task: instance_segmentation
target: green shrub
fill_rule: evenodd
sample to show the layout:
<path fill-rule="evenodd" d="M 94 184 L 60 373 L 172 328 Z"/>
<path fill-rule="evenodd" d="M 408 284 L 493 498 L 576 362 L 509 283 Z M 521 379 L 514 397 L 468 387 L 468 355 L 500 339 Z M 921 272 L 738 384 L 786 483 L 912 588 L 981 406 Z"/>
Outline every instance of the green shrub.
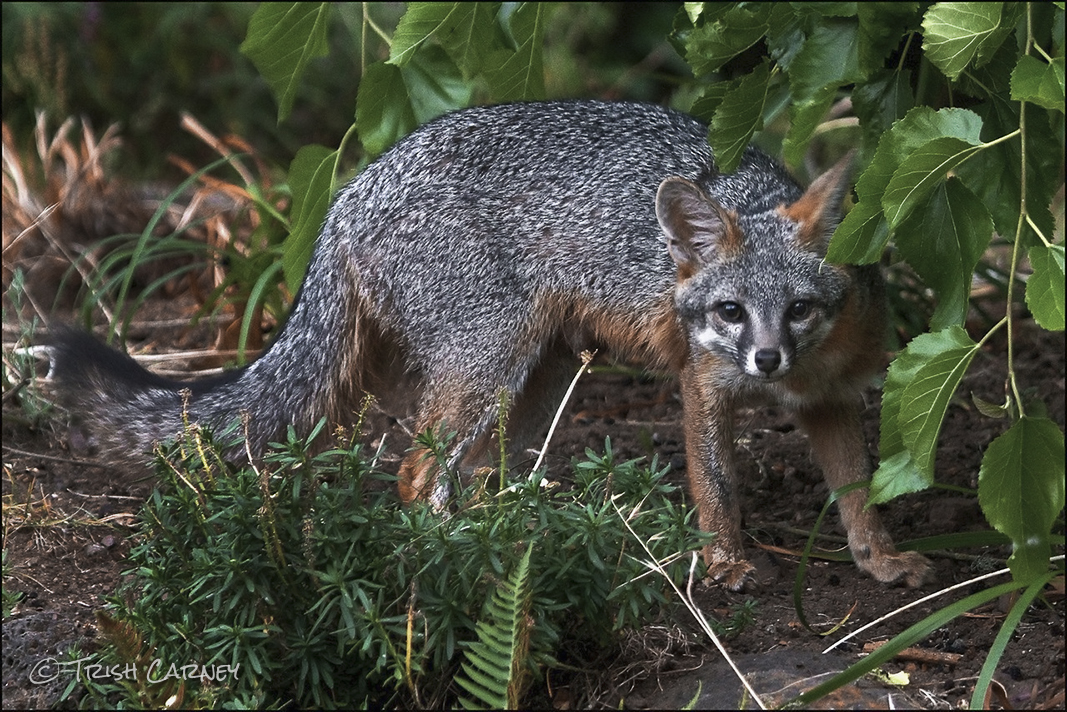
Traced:
<path fill-rule="evenodd" d="M 184 703 L 278 705 L 293 703 L 301 707 L 412 706 L 455 704 L 457 689 L 451 684 L 468 645 L 477 639 L 476 623 L 494 590 L 509 577 L 529 548 L 530 628 L 526 666 L 532 670 L 555 663 L 554 655 L 568 640 L 604 646 L 615 631 L 647 622 L 667 601 L 667 583 L 659 576 L 644 576 L 643 551 L 628 532 L 622 517 L 647 543 L 677 582 L 688 576 L 689 558 L 678 553 L 699 549 L 705 538 L 690 525 L 688 510 L 670 498 L 675 488 L 661 480 L 666 470 L 632 461 L 615 463 L 608 441 L 605 452 L 577 465 L 572 489 L 548 482 L 540 471 L 494 494 L 477 481 L 458 495 L 449 515 L 420 504 L 401 506 L 387 477 L 353 438 L 315 456 L 295 435 L 273 449 L 260 466 L 234 467 L 221 461 L 218 446 L 195 426 L 157 457 L 156 469 L 162 485 L 145 505 L 139 541 L 130 554 L 134 577 L 111 603 L 142 637 L 143 647 L 166 668 L 171 664 L 233 665 L 238 675 L 221 684 L 186 682 Z M 232 431 L 218 439 L 228 447 L 241 442 Z M 103 655 L 121 659 L 119 645 Z M 92 692 L 106 695 L 108 688 L 97 685 Z"/>

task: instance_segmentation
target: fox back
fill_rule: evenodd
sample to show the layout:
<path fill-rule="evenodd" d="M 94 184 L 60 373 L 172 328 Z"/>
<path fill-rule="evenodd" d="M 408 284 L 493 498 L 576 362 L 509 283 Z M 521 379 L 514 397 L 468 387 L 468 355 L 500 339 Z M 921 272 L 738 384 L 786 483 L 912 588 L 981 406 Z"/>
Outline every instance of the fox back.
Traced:
<path fill-rule="evenodd" d="M 305 431 L 322 416 L 347 425 L 364 393 L 371 392 L 387 407 L 413 406 L 415 431 L 442 426 L 457 433 L 450 464 L 469 468 L 482 463 L 503 389 L 511 395 L 510 433 L 517 442 L 537 428 L 562 393 L 579 349 L 598 348 L 682 374 L 690 471 L 728 484 L 696 493 L 705 529 L 732 518 L 729 442 L 712 423 L 729 422 L 725 412 L 742 401 L 777 400 L 800 409 L 857 398 L 858 387 L 879 364 L 882 321 L 879 278 L 875 270 L 824 264 L 826 241 L 838 219 L 848 171 L 843 163 L 804 191 L 776 162 L 750 147 L 733 173 L 720 173 L 708 145 L 706 124 L 681 113 L 652 105 L 577 101 L 512 104 L 463 110 L 438 118 L 402 140 L 340 191 L 330 209 L 290 316 L 270 348 L 248 367 L 212 381 L 187 384 L 160 379 L 72 331 L 57 333 L 54 374 L 73 411 L 96 425 L 96 442 L 111 453 L 147 452 L 155 441 L 176 435 L 182 426 L 182 388 L 189 388 L 188 417 L 218 428 L 248 410 L 251 451 L 259 452 L 290 425 Z M 448 491 L 427 460 L 413 452 L 400 467 L 400 495 L 442 502 Z M 739 559 L 739 548 L 727 532 L 723 551 L 705 550 L 705 559 Z"/>

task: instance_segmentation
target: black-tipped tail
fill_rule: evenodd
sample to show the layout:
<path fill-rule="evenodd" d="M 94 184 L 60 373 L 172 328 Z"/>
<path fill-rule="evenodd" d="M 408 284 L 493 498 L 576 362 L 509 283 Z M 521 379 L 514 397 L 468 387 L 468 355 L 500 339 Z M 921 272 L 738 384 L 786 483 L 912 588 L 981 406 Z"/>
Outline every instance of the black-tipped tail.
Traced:
<path fill-rule="evenodd" d="M 51 330 L 52 362 L 50 374 L 57 400 L 70 411 L 74 425 L 87 433 L 89 446 L 100 451 L 102 456 L 119 461 L 147 461 L 156 442 L 176 437 L 180 432 L 182 421 L 182 390 L 188 388 L 194 397 L 239 376 L 240 372 L 200 381 L 184 382 L 166 378 L 149 372 L 126 354 L 109 347 L 89 333 L 65 326 Z"/>

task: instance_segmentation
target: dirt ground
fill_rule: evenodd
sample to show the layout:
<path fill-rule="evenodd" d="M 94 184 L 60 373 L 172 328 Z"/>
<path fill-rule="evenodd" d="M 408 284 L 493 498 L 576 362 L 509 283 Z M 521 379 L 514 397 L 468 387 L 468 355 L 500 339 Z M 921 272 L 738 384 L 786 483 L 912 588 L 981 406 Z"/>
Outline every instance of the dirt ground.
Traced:
<path fill-rule="evenodd" d="M 782 702 L 858 659 L 867 644 L 886 640 L 932 611 L 990 584 L 979 584 L 895 616 L 827 656 L 820 651 L 847 633 L 901 605 L 1003 565 L 1006 550 L 978 550 L 932 553 L 936 576 L 918 591 L 882 585 L 860 574 L 851 563 L 817 562 L 810 567 L 803 603 L 809 621 L 822 632 L 845 620 L 839 631 L 823 638 L 800 626 L 792 601 L 792 584 L 804 538 L 828 494 L 803 437 L 785 414 L 772 409 L 739 417 L 738 462 L 744 478 L 742 500 L 749 551 L 754 554 L 764 584 L 753 594 L 734 594 L 699 586 L 695 597 L 707 616 L 724 617 L 732 605 L 755 598 L 755 622 L 725 644 L 740 668 L 771 702 Z M 30 678 L 42 674 L 42 663 L 75 644 L 89 654 L 99 639 L 94 614 L 119 581 L 134 522 L 150 484 L 125 482 L 109 468 L 76 460 L 51 428 L 35 428 L 5 400 L 3 430 L 5 590 L 24 594 L 11 617 L 3 621 L 3 705 L 4 709 L 51 707 L 70 679 L 62 677 L 38 684 Z M 691 701 L 701 687 L 697 708 L 734 708 L 742 703 L 740 687 L 711 643 L 692 634 L 694 622 L 680 617 L 673 626 L 653 628 L 627 642 L 621 655 L 553 692 L 557 708 L 594 704 L 632 708 L 676 708 Z M 621 457 L 660 456 L 681 484 L 685 463 L 677 382 L 603 371 L 583 378 L 551 446 L 555 470 L 566 471 L 568 461 L 588 447 L 600 451 L 607 435 Z M 886 673 L 908 672 L 908 684 L 894 687 L 867 678 L 819 703 L 826 708 L 954 708 L 966 705 L 981 666 L 1011 603 L 1002 600 L 954 620 L 919 644 L 918 659 L 898 659 L 884 667 Z M 1064 602 L 1062 580 L 1027 612 L 996 673 L 1003 688 L 989 703 L 993 708 L 1046 709 L 1064 707 Z M 975 489 L 983 447 L 1007 425 L 980 415 L 969 400 L 972 393 L 992 402 L 1002 401 L 1005 374 L 1002 337 L 976 360 L 949 412 L 936 464 L 939 482 Z M 937 490 L 898 499 L 883 509 L 887 526 L 898 542 L 931 535 L 986 528 L 975 497 Z M 1064 334 L 1048 334 L 1023 321 L 1018 333 L 1017 368 L 1025 387 L 1033 387 L 1061 428 L 1064 423 Z M 877 443 L 878 393 L 871 391 L 864 421 L 869 441 Z M 828 534 L 842 534 L 835 517 L 829 518 Z"/>

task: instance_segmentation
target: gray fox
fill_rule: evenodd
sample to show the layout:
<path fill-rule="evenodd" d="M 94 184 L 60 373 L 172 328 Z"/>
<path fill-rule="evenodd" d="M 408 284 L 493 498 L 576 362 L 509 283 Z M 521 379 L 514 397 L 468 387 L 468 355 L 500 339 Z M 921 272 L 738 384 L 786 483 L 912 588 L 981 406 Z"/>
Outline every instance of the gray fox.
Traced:
<path fill-rule="evenodd" d="M 565 389 L 579 350 L 596 347 L 680 374 L 690 489 L 704 530 L 718 535 L 703 553 L 711 577 L 735 591 L 751 579 L 753 568 L 744 558 L 733 458 L 733 410 L 740 405 L 775 401 L 796 410 L 831 489 L 869 477 L 868 453 L 860 427 L 861 388 L 882 363 L 883 287 L 877 267 L 842 267 L 822 261 L 847 188 L 848 160 L 835 166 L 804 191 L 777 163 L 751 147 L 731 175 L 717 171 L 703 122 L 682 113 L 642 103 L 567 101 L 506 104 L 458 111 L 438 118 L 403 139 L 338 192 L 325 221 L 291 314 L 269 349 L 249 366 L 212 379 L 182 383 L 152 375 L 125 356 L 74 330 L 56 330 L 53 375 L 71 412 L 94 424 L 96 443 L 113 455 L 149 452 L 155 442 L 181 432 L 184 388 L 190 419 L 219 428 L 248 410 L 251 450 L 258 454 L 290 425 L 305 433 L 324 414 L 334 423 L 349 423 L 365 392 L 374 394 L 387 410 L 415 399 L 415 429 L 443 427 L 455 432 L 449 465 L 471 469 L 487 458 L 501 390 L 510 393 L 509 431 L 514 437 L 541 425 Z M 921 583 L 929 563 L 917 553 L 898 553 L 874 509 L 864 509 L 866 490 L 856 490 L 838 500 L 852 553 L 859 567 L 883 582 Z M 399 469 L 400 497 L 444 503 L 448 486 L 424 452 L 410 452 Z"/>

